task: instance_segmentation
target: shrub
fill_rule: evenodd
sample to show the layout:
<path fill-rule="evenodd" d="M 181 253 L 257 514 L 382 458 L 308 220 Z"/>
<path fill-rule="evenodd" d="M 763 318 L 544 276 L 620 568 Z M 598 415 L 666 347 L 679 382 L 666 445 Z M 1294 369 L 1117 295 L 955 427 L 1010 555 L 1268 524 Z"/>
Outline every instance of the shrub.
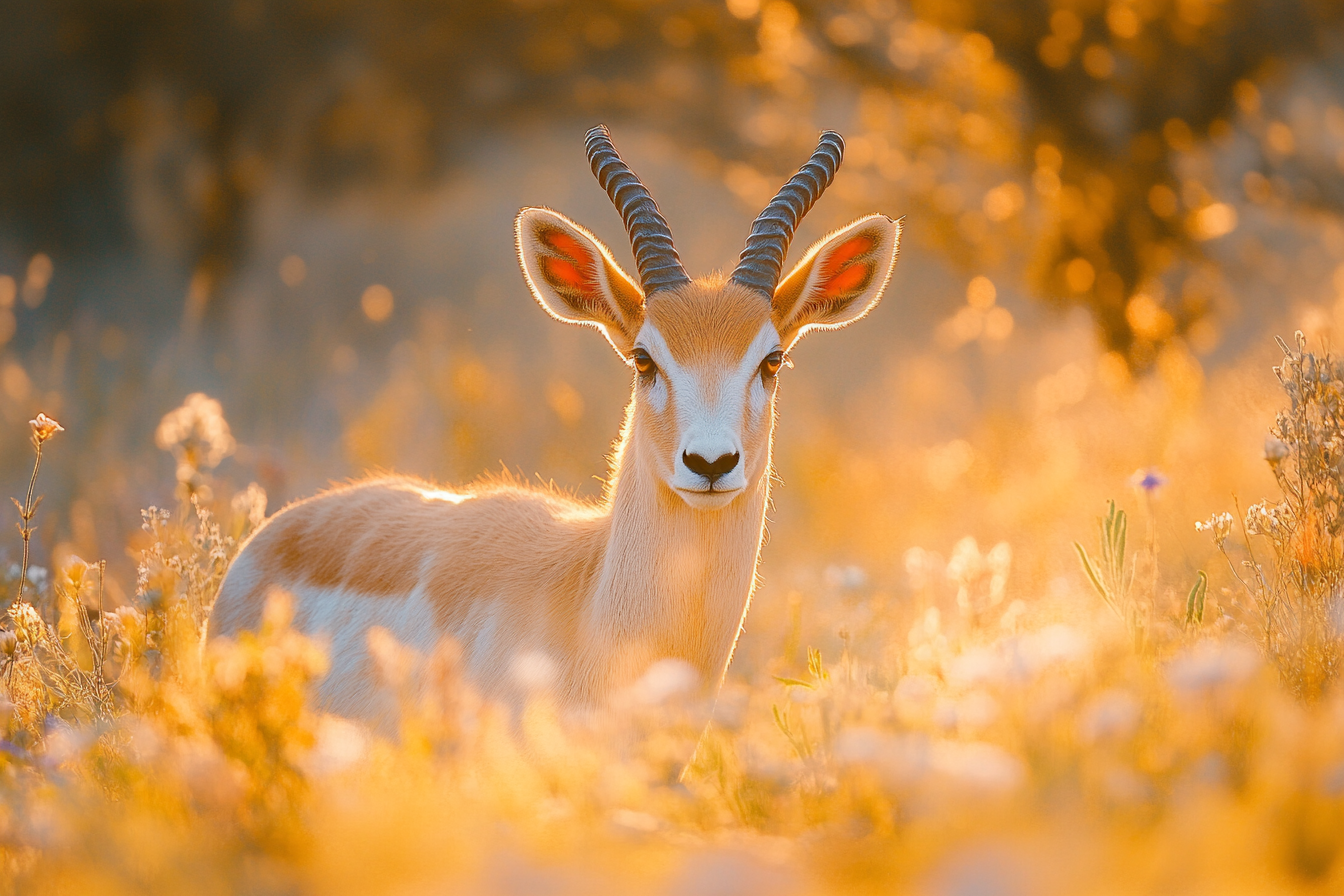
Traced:
<path fill-rule="evenodd" d="M 1344 363 L 1328 353 L 1308 353 L 1302 332 L 1295 334 L 1295 348 L 1277 339 L 1285 358 L 1274 370 L 1290 404 L 1278 413 L 1266 439 L 1264 454 L 1280 490 L 1280 498 L 1259 501 L 1236 515 L 1221 512 L 1195 526 L 1209 533 L 1249 602 L 1243 621 L 1290 689 L 1304 699 L 1318 699 L 1340 674 L 1344 648 L 1344 484 Z M 1235 527 L 1239 530 L 1247 559 L 1234 563 L 1226 548 Z"/>

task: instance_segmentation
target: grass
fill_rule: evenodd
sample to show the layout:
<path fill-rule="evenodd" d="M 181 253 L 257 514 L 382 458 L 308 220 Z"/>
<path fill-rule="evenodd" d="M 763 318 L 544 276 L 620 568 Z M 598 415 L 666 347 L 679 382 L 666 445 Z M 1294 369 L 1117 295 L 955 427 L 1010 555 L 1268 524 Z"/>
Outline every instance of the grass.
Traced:
<path fill-rule="evenodd" d="M 386 638 L 372 645 L 378 673 L 403 705 L 399 736 L 387 740 L 313 711 L 308 696 L 327 665 L 321 646 L 294 631 L 285 600 L 272 601 L 258 633 L 202 644 L 211 601 L 236 546 L 262 518 L 266 502 L 255 487 L 230 496 L 209 475 L 228 437 L 218 406 L 190 400 L 159 434 L 178 462 L 179 509 L 146 511 L 136 600 L 116 609 L 104 605 L 102 565 L 73 561 L 40 587 L 24 561 L 0 641 L 5 695 L 0 713 L 0 893 L 667 893 L 1194 894 L 1339 893 L 1344 883 L 1344 700 L 1338 688 L 1340 537 L 1341 368 L 1297 342 L 1278 371 L 1290 403 L 1274 425 L 1266 452 L 1282 496 L 1205 522 L 1239 590 L 1218 591 L 1202 571 L 1193 587 L 1166 588 L 1154 529 L 1138 552 L 1125 548 L 1129 517 L 1109 504 L 1098 555 L 1077 546 L 1086 576 L 1062 594 L 1007 598 L 1012 565 L 1032 546 L 957 544 L 947 564 L 907 553 L 919 605 L 897 609 L 856 576 L 841 575 L 855 611 L 835 649 L 802 651 L 796 624 L 776 662 L 733 676 L 714 707 L 698 706 L 675 687 L 649 686 L 625 708 L 621 726 L 565 727 L 541 699 L 514 722 L 473 695 L 452 644 L 442 644 L 414 674 L 415 657 Z M 36 449 L 59 450 L 57 435 L 33 424 Z M 19 508 L 24 531 L 38 509 L 32 494 Z"/>

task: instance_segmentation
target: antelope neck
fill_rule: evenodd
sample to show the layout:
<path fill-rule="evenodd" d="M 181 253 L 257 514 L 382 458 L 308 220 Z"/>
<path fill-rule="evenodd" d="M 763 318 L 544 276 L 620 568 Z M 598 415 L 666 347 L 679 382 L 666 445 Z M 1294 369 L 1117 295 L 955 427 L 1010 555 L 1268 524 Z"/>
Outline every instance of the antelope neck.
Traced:
<path fill-rule="evenodd" d="M 596 587 L 582 627 L 592 634 L 583 643 L 610 645 L 610 681 L 590 683 L 601 691 L 634 681 L 650 663 L 666 657 L 683 660 L 699 671 L 703 686 L 717 688 L 728 665 L 753 589 L 769 488 L 768 472 L 725 507 L 710 512 L 691 508 L 640 459 L 643 446 L 633 422 L 633 404 L 613 469 L 615 483 L 611 495 L 609 535 Z"/>

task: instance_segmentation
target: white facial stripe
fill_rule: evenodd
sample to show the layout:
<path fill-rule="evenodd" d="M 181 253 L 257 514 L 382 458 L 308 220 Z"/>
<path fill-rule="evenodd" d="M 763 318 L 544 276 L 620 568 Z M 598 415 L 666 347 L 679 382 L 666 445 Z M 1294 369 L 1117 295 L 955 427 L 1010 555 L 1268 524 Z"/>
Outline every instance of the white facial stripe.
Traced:
<path fill-rule="evenodd" d="M 654 411 L 661 414 L 666 410 L 669 393 L 666 377 L 658 375 L 646 394 L 648 402 Z"/>
<path fill-rule="evenodd" d="M 674 377 L 680 382 L 681 369 L 673 360 L 663 337 L 653 325 L 646 320 L 636 339 L 636 345 L 645 349 L 658 367 L 660 375 L 656 377 L 653 386 L 646 393 L 651 408 L 658 413 L 665 412 L 668 398 L 668 378 Z"/>
<path fill-rule="evenodd" d="M 735 416 L 727 419 L 738 421 L 742 420 L 743 402 L 749 400 L 753 418 L 759 417 L 764 411 L 768 397 L 763 383 L 758 374 L 761 362 L 771 351 L 780 348 L 779 336 L 772 323 L 766 321 L 732 374 L 721 381 L 721 395 L 725 396 L 724 406 L 731 404 L 731 411 Z"/>
<path fill-rule="evenodd" d="M 779 335 L 772 323 L 766 323 L 753 342 L 742 362 L 739 372 L 746 371 L 745 375 L 751 378 L 751 384 L 749 388 L 749 396 L 753 418 L 758 418 L 764 413 L 769 396 L 762 378 L 758 375 L 761 363 L 772 351 L 782 349 Z"/>
<path fill-rule="evenodd" d="M 678 421 L 684 430 L 698 423 L 725 426 L 735 430 L 742 416 L 743 402 L 749 390 L 752 415 L 757 417 L 764 412 L 768 396 L 764 385 L 756 375 L 762 360 L 773 350 L 780 348 L 779 336 L 772 323 L 765 322 L 735 369 L 721 375 L 715 370 L 700 371 L 683 367 L 674 360 L 661 334 L 650 322 L 645 321 L 635 343 L 645 348 L 659 368 L 661 374 L 647 395 L 651 405 L 658 412 L 665 410 L 667 398 L 665 379 L 677 386 L 678 402 Z M 748 390 L 744 388 L 750 378 L 755 380 Z"/>

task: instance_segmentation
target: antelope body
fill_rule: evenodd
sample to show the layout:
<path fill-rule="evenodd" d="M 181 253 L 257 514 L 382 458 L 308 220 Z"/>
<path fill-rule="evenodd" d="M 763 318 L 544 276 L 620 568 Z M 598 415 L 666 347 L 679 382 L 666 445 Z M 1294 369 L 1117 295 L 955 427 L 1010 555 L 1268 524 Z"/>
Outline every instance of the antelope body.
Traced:
<path fill-rule="evenodd" d="M 844 147 L 839 135 L 826 131 L 812 158 L 759 216 L 733 275 L 690 280 L 680 265 L 667 225 L 647 191 L 617 154 L 604 127 L 588 134 L 588 154 L 594 172 L 624 218 L 640 273 L 638 285 L 592 234 L 553 210 L 524 208 L 516 220 L 517 248 L 525 278 L 541 306 L 557 319 L 596 327 L 634 370 L 634 383 L 603 498 L 595 503 L 511 482 L 485 483 L 453 493 L 408 477 L 375 478 L 341 486 L 288 506 L 265 523 L 244 546 L 222 585 L 211 622 L 212 636 L 257 627 L 269 590 L 279 587 L 293 594 L 296 626 L 330 639 L 331 670 L 318 691 L 323 708 L 349 717 L 375 719 L 386 712 L 366 646 L 368 630 L 380 625 L 405 644 L 427 651 L 445 636 L 459 641 L 467 674 L 485 695 L 509 701 L 519 698 L 518 663 L 523 657 L 545 657 L 553 700 L 563 709 L 597 708 L 660 659 L 680 660 L 695 669 L 708 692 L 716 690 L 728 666 L 753 592 L 768 500 L 777 379 L 788 349 L 808 330 L 841 327 L 861 317 L 878 302 L 896 259 L 900 224 L 881 215 L 868 216 L 818 241 L 786 278 L 779 279 L 788 244 L 800 219 L 833 178 Z"/>

